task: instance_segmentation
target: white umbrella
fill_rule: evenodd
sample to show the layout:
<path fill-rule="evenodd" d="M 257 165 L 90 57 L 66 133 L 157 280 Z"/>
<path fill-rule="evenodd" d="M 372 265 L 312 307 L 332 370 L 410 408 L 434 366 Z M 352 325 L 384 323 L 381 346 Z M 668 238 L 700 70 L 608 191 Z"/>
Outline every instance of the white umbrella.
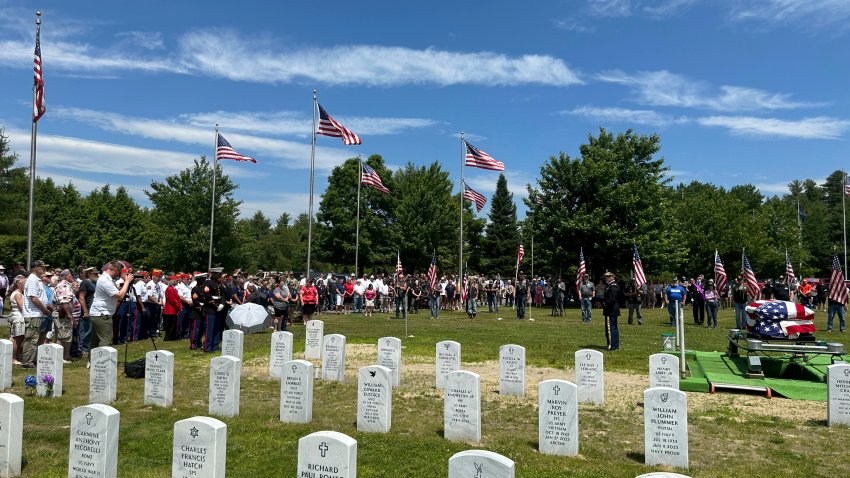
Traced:
<path fill-rule="evenodd" d="M 270 326 L 271 318 L 266 307 L 253 303 L 247 303 L 233 307 L 228 313 L 226 320 L 227 325 L 232 329 L 240 330 L 247 334 L 257 333 L 265 330 Z"/>

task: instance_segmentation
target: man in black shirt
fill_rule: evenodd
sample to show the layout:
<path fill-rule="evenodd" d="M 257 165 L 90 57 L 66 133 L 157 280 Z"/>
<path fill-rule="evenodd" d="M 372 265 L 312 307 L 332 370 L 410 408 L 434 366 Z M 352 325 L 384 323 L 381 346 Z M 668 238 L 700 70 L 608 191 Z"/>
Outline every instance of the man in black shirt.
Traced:
<path fill-rule="evenodd" d="M 619 335 L 617 321 L 620 311 L 620 286 L 618 285 L 612 272 L 605 272 L 606 288 L 603 298 L 603 313 L 605 317 L 605 329 L 607 345 L 608 350 L 613 351 L 619 349 Z"/>
<path fill-rule="evenodd" d="M 775 300 L 788 301 L 790 300 L 790 287 L 785 281 L 785 277 L 779 277 L 776 281 L 772 289 L 772 295 Z"/>

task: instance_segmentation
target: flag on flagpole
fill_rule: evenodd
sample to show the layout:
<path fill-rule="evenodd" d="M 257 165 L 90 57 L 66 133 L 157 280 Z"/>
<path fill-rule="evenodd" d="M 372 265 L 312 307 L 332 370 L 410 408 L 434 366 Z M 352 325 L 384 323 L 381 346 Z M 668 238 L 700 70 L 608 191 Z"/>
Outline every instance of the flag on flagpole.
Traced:
<path fill-rule="evenodd" d="M 833 253 L 832 270 L 828 292 L 828 299 L 842 304 L 846 304 L 848 299 L 848 290 L 845 283 L 845 279 L 837 254 Z"/>
<path fill-rule="evenodd" d="M 249 162 L 256 163 L 257 161 L 253 158 L 247 156 L 243 156 L 233 149 L 230 143 L 218 132 L 217 148 L 216 151 L 216 157 L 218 160 L 225 159 L 233 160 L 241 162 Z"/>
<path fill-rule="evenodd" d="M 470 200 L 472 202 L 476 205 L 476 209 L 479 213 L 486 203 L 486 197 L 478 192 L 470 188 L 464 181 L 464 191 L 463 193 L 464 199 Z"/>
<path fill-rule="evenodd" d="M 320 104 L 316 103 L 319 110 L 319 120 L 318 127 L 316 134 L 334 137 L 340 137 L 345 145 L 357 145 L 362 144 L 360 137 L 340 124 L 332 118 Z"/>
<path fill-rule="evenodd" d="M 715 253 L 715 269 L 714 267 L 716 289 L 718 293 L 722 293 L 725 287 L 728 282 L 728 278 L 723 264 L 719 255 L 717 251 Z"/>
<path fill-rule="evenodd" d="M 583 253 L 583 248 L 580 248 L 580 260 L 577 273 L 576 280 L 576 290 L 578 295 L 580 293 L 580 289 L 582 278 L 586 272 L 586 266 L 585 259 Z"/>
<path fill-rule="evenodd" d="M 846 175 L 845 173 L 844 188 L 844 192 L 845 196 L 850 196 L 850 176 Z"/>
<path fill-rule="evenodd" d="M 46 110 L 44 94 L 44 83 L 42 65 L 42 56 L 40 44 L 40 23 L 36 30 L 36 38 L 34 54 L 34 84 L 35 92 L 33 108 L 33 123 L 37 122 L 42 117 Z"/>
<path fill-rule="evenodd" d="M 396 280 L 399 280 L 400 276 L 403 275 L 403 269 L 402 264 L 400 260 L 400 253 L 401 252 L 397 251 L 397 259 L 396 276 Z"/>
<path fill-rule="evenodd" d="M 790 257 L 786 250 L 785 258 L 786 268 L 785 272 L 786 278 L 786 282 L 790 285 L 796 278 Z"/>
<path fill-rule="evenodd" d="M 522 244 L 520 244 L 518 248 L 517 257 L 517 267 L 518 269 L 521 264 L 524 256 L 524 249 Z"/>
<path fill-rule="evenodd" d="M 430 287 L 432 291 L 436 289 L 437 278 L 436 267 L 436 259 L 435 254 L 432 254 L 432 260 L 429 267 L 427 275 L 429 281 Z"/>
<path fill-rule="evenodd" d="M 646 284 L 646 279 L 641 261 L 636 243 L 634 243 L 633 265 L 634 275 L 636 282 L 637 287 L 643 287 L 644 284 Z"/>
<path fill-rule="evenodd" d="M 389 193 L 390 191 L 382 184 L 382 180 L 375 170 L 366 164 L 362 164 L 363 172 L 362 170 L 361 184 L 368 185 L 383 193 Z"/>
<path fill-rule="evenodd" d="M 747 256 L 743 253 L 742 268 L 743 276 L 748 290 L 748 294 L 755 300 L 760 297 L 760 289 L 757 280 Z"/>
<path fill-rule="evenodd" d="M 485 152 L 478 149 L 464 140 L 467 152 L 466 155 L 465 165 L 478 168 L 497 171 L 504 171 L 505 169 L 504 163 L 497 161 Z"/>

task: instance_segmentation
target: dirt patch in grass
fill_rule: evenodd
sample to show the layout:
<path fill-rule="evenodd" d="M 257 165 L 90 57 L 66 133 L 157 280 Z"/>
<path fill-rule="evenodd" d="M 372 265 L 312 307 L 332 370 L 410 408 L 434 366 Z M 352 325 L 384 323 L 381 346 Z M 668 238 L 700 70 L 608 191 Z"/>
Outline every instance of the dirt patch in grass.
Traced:
<path fill-rule="evenodd" d="M 801 423 L 823 420 L 826 414 L 826 403 L 809 401 L 794 401 L 794 406 L 776 406 L 774 402 L 787 400 L 782 398 L 769 399 L 758 395 L 723 393 L 718 394 L 698 393 L 688 393 L 689 414 L 700 420 L 711 421 L 722 415 L 738 422 L 745 421 L 747 416 L 778 418 Z M 499 364 L 496 360 L 477 363 L 463 363 L 463 369 L 481 375 L 482 401 L 497 402 L 502 409 L 529 402 L 536 406 L 538 393 L 537 385 L 540 381 L 550 379 L 575 380 L 575 370 L 526 366 L 526 397 L 506 396 L 499 395 Z M 642 412 L 643 391 L 648 387 L 648 376 L 617 372 L 605 372 L 605 411 L 633 413 L 638 409 Z M 403 356 L 401 386 L 397 393 L 406 398 L 425 397 L 442 397 L 442 391 L 434 389 L 434 368 L 433 357 Z M 358 368 L 376 363 L 377 346 L 370 344 L 347 344 L 346 349 L 346 380 L 356 381 Z M 243 368 L 243 376 L 263 380 L 271 380 L 268 370 L 269 357 L 248 359 Z M 295 353 L 292 358 L 303 359 L 303 353 Z M 603 408 L 583 403 L 582 408 Z M 320 366 L 321 362 L 313 360 L 314 365 Z"/>

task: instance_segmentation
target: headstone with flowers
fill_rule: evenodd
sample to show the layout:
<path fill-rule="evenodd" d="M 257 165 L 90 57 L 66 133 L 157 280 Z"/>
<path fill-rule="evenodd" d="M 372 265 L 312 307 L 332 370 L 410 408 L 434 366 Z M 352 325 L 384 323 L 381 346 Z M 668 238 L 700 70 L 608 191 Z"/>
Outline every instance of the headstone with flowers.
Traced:
<path fill-rule="evenodd" d="M 37 358 L 37 370 L 36 377 L 38 381 L 36 390 L 38 395 L 44 397 L 62 397 L 63 369 L 63 358 L 64 350 L 62 346 L 58 344 L 43 344 L 38 347 Z"/>

